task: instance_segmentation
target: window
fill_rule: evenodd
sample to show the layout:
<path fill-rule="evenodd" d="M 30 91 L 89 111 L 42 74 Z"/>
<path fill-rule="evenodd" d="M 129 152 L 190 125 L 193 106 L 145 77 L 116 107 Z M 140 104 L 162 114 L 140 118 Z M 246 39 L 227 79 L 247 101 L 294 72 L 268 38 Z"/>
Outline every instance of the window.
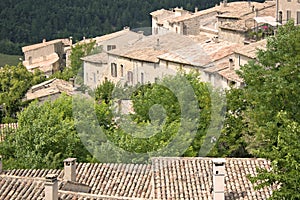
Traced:
<path fill-rule="evenodd" d="M 279 23 L 282 23 L 282 11 L 279 11 L 279 20 L 278 18 Z"/>
<path fill-rule="evenodd" d="M 86 73 L 86 82 L 88 82 L 88 73 Z"/>
<path fill-rule="evenodd" d="M 133 72 L 132 71 L 128 71 L 127 74 L 127 80 L 129 84 L 133 84 Z"/>
<path fill-rule="evenodd" d="M 141 83 L 144 84 L 144 73 L 141 73 Z"/>
<path fill-rule="evenodd" d="M 111 76 L 113 77 L 117 77 L 117 64 L 115 63 L 111 63 Z"/>
<path fill-rule="evenodd" d="M 291 11 L 289 10 L 287 10 L 287 21 L 291 19 Z"/>
<path fill-rule="evenodd" d="M 287 0 L 287 2 L 291 2 L 291 0 Z"/>
<path fill-rule="evenodd" d="M 107 51 L 111 51 L 110 50 L 116 49 L 116 45 L 107 45 Z"/>
<path fill-rule="evenodd" d="M 124 75 L 124 67 L 125 66 L 121 65 L 121 77 L 125 76 Z"/>
<path fill-rule="evenodd" d="M 32 63 L 32 57 L 30 55 L 29 60 L 29 65 L 33 64 Z"/>
<path fill-rule="evenodd" d="M 300 24 L 300 12 L 298 10 L 297 15 L 297 24 Z"/>
<path fill-rule="evenodd" d="M 93 78 L 95 84 L 96 82 L 96 75 L 97 74 L 93 73 Z"/>

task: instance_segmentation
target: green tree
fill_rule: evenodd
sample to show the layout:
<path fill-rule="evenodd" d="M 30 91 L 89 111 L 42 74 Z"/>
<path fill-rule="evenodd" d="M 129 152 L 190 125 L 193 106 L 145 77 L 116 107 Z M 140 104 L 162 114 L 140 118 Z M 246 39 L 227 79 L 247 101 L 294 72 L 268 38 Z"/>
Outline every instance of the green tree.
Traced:
<path fill-rule="evenodd" d="M 237 94 L 238 96 L 230 96 L 237 105 L 231 106 L 230 115 L 228 122 L 225 126 L 224 133 L 231 138 L 227 145 L 237 145 L 232 148 L 228 147 L 230 153 L 231 149 L 238 152 L 238 149 L 246 149 L 251 156 L 262 157 L 269 159 L 272 163 L 272 168 L 269 172 L 264 171 L 252 180 L 263 182 L 260 186 L 279 184 L 280 188 L 274 192 L 273 199 L 299 199 L 299 182 L 300 178 L 299 167 L 300 159 L 295 150 L 299 150 L 299 143 L 300 137 L 299 132 L 300 112 L 299 114 L 300 105 L 299 101 L 300 95 L 299 82 L 300 84 L 300 27 L 294 26 L 294 22 L 292 20 L 284 26 L 278 29 L 277 35 L 268 39 L 267 49 L 258 52 L 256 61 L 252 61 L 241 68 L 240 75 L 244 79 L 246 86 L 238 91 L 233 90 L 231 94 Z M 235 144 L 233 138 L 237 141 Z"/>
<path fill-rule="evenodd" d="M 69 81 L 70 78 L 75 78 L 76 76 L 76 83 L 82 85 L 83 83 L 83 79 L 82 81 L 83 73 L 83 69 L 82 64 L 83 66 L 83 60 L 82 62 L 81 58 L 90 54 L 93 50 L 95 46 L 95 41 L 91 41 L 84 43 L 76 43 L 76 45 L 71 47 L 71 54 L 70 56 L 71 66 L 66 68 L 61 72 L 57 72 L 50 77 L 54 78 L 54 77 Z"/>
<path fill-rule="evenodd" d="M 32 85 L 37 84 L 44 80 L 44 78 L 39 70 L 33 73 L 29 72 L 23 65 L 19 64 L 18 66 L 11 66 L 7 65 L 0 69 L 0 122 L 2 121 L 4 123 L 13 122 L 16 120 L 17 114 L 23 107 L 27 103 L 22 101 L 24 96 L 28 90 Z"/>
<path fill-rule="evenodd" d="M 63 95 L 53 102 L 49 101 L 39 105 L 37 101 L 32 103 L 18 116 L 18 128 L 14 133 L 7 136 L 4 142 L 0 143 L 0 151 L 4 158 L 4 160 L 9 168 L 56 168 L 62 166 L 62 160 L 68 157 L 77 157 L 80 162 L 87 161 L 90 155 L 81 142 L 74 126 L 74 121 L 72 115 L 72 98 L 65 95 Z"/>

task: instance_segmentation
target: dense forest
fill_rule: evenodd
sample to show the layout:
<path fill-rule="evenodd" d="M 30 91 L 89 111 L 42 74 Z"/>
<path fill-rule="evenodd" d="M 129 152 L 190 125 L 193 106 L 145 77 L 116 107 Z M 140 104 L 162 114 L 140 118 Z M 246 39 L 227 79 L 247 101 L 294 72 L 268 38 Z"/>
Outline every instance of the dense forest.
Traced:
<path fill-rule="evenodd" d="M 168 9 L 177 6 L 192 11 L 197 7 L 201 10 L 213 6 L 221 0 L 162 0 L 158 1 L 148 0 L 70 0 L 61 1 L 51 0 L 46 1 L 26 0 L 7 0 L 0 3 L 0 53 L 21 55 L 21 46 L 40 42 L 44 37 L 48 40 L 59 38 L 63 38 L 72 36 L 75 40 L 81 39 L 83 36 L 88 37 L 92 37 L 101 35 L 122 29 L 122 27 L 127 26 L 134 28 L 147 27 L 151 26 L 151 22 L 149 13 L 155 10 L 163 8 Z M 256 1 L 262 2 L 265 0 L 257 0 Z"/>

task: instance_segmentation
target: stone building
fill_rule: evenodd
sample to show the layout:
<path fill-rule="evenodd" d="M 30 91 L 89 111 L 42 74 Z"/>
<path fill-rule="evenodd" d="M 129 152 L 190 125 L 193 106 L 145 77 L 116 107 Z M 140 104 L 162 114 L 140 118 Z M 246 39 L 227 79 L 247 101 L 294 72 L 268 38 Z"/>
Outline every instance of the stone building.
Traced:
<path fill-rule="evenodd" d="M 186 11 L 181 8 L 177 8 L 170 10 L 163 9 L 149 13 L 152 17 L 152 34 L 163 34 L 167 32 L 172 32 L 183 35 L 197 35 L 202 32 L 213 34 L 221 39 L 237 43 L 244 43 L 248 36 L 248 32 L 256 29 L 262 23 L 255 20 L 255 17 L 268 17 L 269 20 L 262 21 L 275 27 L 277 25 L 274 13 L 276 8 L 274 1 L 267 1 L 263 3 L 253 2 L 247 1 L 249 2 L 242 1 L 229 3 L 225 0 L 214 7 L 202 10 L 195 9 L 194 13 Z"/>
<path fill-rule="evenodd" d="M 37 85 L 32 86 L 27 92 L 24 99 L 22 100 L 27 101 L 38 100 L 39 102 L 43 102 L 47 100 L 54 100 L 58 98 L 61 94 L 62 93 L 64 93 L 71 96 L 74 93 L 75 89 L 73 83 L 69 82 L 59 79 L 54 78 L 54 79 L 49 80 L 41 83 Z"/>
<path fill-rule="evenodd" d="M 276 5 L 277 3 L 276 10 L 276 17 L 277 21 L 283 24 L 285 24 L 288 20 L 293 19 L 296 25 L 299 25 L 300 23 L 300 1 L 298 0 L 276 0 Z"/>
<path fill-rule="evenodd" d="M 215 38 L 211 38 L 207 35 L 200 34 L 196 37 L 190 37 L 170 32 L 171 33 L 148 36 L 133 45 L 107 52 L 108 55 L 101 53 L 83 58 L 84 62 L 84 83 L 93 88 L 98 84 L 107 79 L 117 83 L 132 85 L 149 83 L 153 83 L 167 75 L 174 75 L 179 71 L 183 71 L 187 72 L 194 71 L 200 72 L 201 80 L 212 83 L 212 77 L 216 74 L 210 74 L 205 70 L 220 64 L 218 63 L 228 62 L 229 57 L 232 56 L 235 49 L 241 47 L 241 44 L 231 43 L 226 41 L 222 41 Z M 217 79 L 215 79 L 215 86 L 222 85 L 217 83 Z M 88 77 L 91 72 L 93 74 Z"/>
<path fill-rule="evenodd" d="M 25 60 L 23 61 L 23 65 L 30 71 L 35 71 L 33 70 L 38 69 L 45 73 L 46 77 L 51 75 L 55 72 L 64 69 L 62 68 L 66 66 L 66 48 L 70 47 L 72 45 L 72 41 L 68 39 L 58 39 L 50 41 L 46 41 L 45 38 L 42 43 L 40 43 L 28 46 L 24 46 L 22 49 L 24 56 Z"/>
<path fill-rule="evenodd" d="M 138 42 L 144 38 L 143 32 L 133 32 L 127 27 L 122 30 L 102 36 L 96 37 L 91 39 L 87 39 L 80 41 L 80 43 L 85 42 L 89 42 L 94 40 L 99 51 L 100 52 L 93 55 L 90 55 L 82 58 L 83 62 L 84 74 L 84 84 L 90 87 L 90 88 L 94 88 L 98 85 L 111 73 L 108 67 L 108 52 L 111 52 L 113 50 L 126 48 L 127 46 L 131 46 Z"/>

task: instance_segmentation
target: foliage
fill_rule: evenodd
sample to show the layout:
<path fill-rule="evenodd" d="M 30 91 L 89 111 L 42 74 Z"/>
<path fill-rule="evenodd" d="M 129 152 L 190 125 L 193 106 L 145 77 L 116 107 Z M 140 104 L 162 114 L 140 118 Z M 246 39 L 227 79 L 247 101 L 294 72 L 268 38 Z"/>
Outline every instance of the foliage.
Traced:
<path fill-rule="evenodd" d="M 1 154 L 3 155 L 7 165 L 11 168 L 56 168 L 62 165 L 62 160 L 68 157 L 77 157 L 80 162 L 87 161 L 87 157 L 91 157 L 81 142 L 81 141 L 76 132 L 74 125 L 74 121 L 72 117 L 72 98 L 65 95 L 63 95 L 53 102 L 48 101 L 42 104 L 35 102 L 31 103 L 18 117 L 18 128 L 15 133 L 8 136 L 3 143 L 0 143 Z"/>
<path fill-rule="evenodd" d="M 288 120 L 287 113 L 282 111 L 277 114 L 276 118 L 276 122 L 281 125 L 278 130 L 277 146 L 273 146 L 272 151 L 264 153 L 266 157 L 272 160 L 271 167 L 270 171 L 264 169 L 260 169 L 260 173 L 255 177 L 250 177 L 250 180 L 255 183 L 255 182 L 259 182 L 257 188 L 263 188 L 264 186 L 275 185 L 276 183 L 280 183 L 280 188 L 274 192 L 271 199 L 281 200 L 300 199 L 300 192 L 299 194 L 300 184 L 299 180 L 300 176 L 300 156 L 299 152 L 300 146 L 300 127 L 299 123 L 289 119 Z"/>
<path fill-rule="evenodd" d="M 263 182 L 262 186 L 280 184 L 280 189 L 274 192 L 273 199 L 299 199 L 299 167 L 300 159 L 295 150 L 299 150 L 299 141 L 300 137 L 299 132 L 300 112 L 299 114 L 300 105 L 299 101 L 300 95 L 299 82 L 300 84 L 300 27 L 294 26 L 294 22 L 291 21 L 284 26 L 279 28 L 276 36 L 268 39 L 267 49 L 258 52 L 256 61 L 252 61 L 241 68 L 240 75 L 244 80 L 246 85 L 243 89 L 231 90 L 229 94 L 230 109 L 227 115 L 227 119 L 224 131 L 224 137 L 220 143 L 225 143 L 223 150 L 224 155 L 246 155 L 270 159 L 272 163 L 272 168 L 270 172 L 264 171 L 257 176 L 254 181 Z"/>
<path fill-rule="evenodd" d="M 105 80 L 105 81 L 98 86 L 95 90 L 95 97 L 96 101 L 103 100 L 106 102 L 104 103 L 109 103 L 112 99 L 112 94 L 115 87 L 115 84 L 112 82 L 106 79 Z"/>
<path fill-rule="evenodd" d="M 83 76 L 83 70 L 82 68 L 83 62 L 81 58 L 90 54 L 93 50 L 95 46 L 95 41 L 90 40 L 92 41 L 85 43 L 76 43 L 76 45 L 71 47 L 70 63 L 71 61 L 70 67 L 66 67 L 62 72 L 57 72 L 50 77 L 55 78 L 53 77 L 69 81 L 70 78 L 75 78 L 76 76 L 76 83 L 82 86 L 83 82 L 82 78 Z"/>
<path fill-rule="evenodd" d="M 119 121 L 117 127 L 113 127 L 111 132 L 106 136 L 115 144 L 131 152 L 143 153 L 157 151 L 162 149 L 173 142 L 173 147 L 178 148 L 178 152 L 174 149 L 164 153 L 175 156 L 197 156 L 201 147 L 208 126 L 210 122 L 210 92 L 206 83 L 200 82 L 198 78 L 199 74 L 195 73 L 185 74 L 178 73 L 175 77 L 165 77 L 161 82 L 157 83 L 142 85 L 133 93 L 131 98 L 133 102 L 133 106 L 135 113 L 130 116 Z M 181 144 L 174 142 L 175 139 L 184 143 L 187 141 L 188 145 L 184 151 L 180 153 L 180 148 Z M 185 83 L 182 78 L 186 79 Z"/>
<path fill-rule="evenodd" d="M 29 72 L 23 65 L 19 64 L 18 66 L 11 66 L 7 65 L 0 69 L 0 120 L 3 123 L 14 122 L 16 119 L 17 112 L 19 112 L 25 104 L 22 99 L 27 91 L 31 86 L 41 82 L 45 79 L 39 71 L 35 71 L 34 73 Z"/>

